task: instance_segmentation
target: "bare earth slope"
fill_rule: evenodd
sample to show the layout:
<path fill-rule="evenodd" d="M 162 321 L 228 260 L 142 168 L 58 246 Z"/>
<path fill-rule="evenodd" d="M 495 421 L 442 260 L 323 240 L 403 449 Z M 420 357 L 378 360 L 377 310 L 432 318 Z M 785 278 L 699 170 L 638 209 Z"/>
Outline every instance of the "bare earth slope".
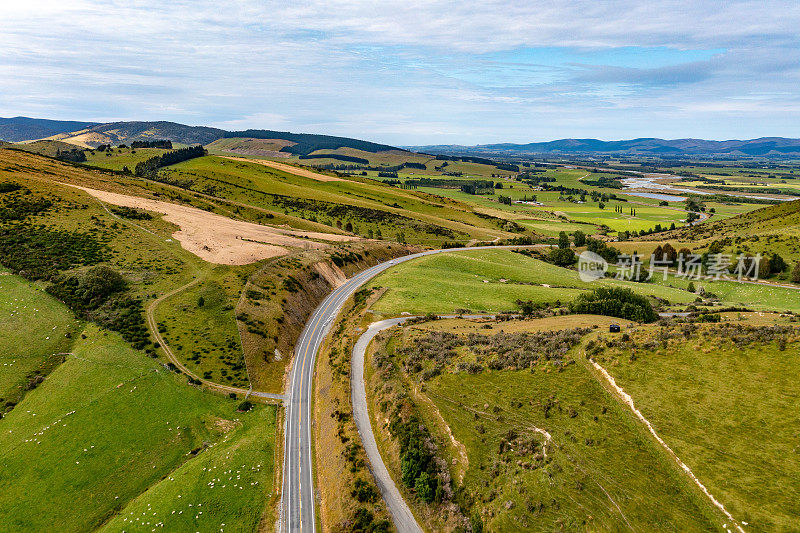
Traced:
<path fill-rule="evenodd" d="M 82 187 L 78 187 L 102 201 L 116 205 L 147 210 L 164 214 L 164 219 L 182 228 L 173 235 L 181 244 L 184 249 L 211 263 L 234 265 L 242 265 L 286 254 L 290 251 L 285 247 L 310 248 L 323 248 L 328 245 L 309 239 L 316 239 L 332 241 L 346 241 L 355 239 L 349 236 L 281 229 L 242 221 L 235 220 L 192 207 Z"/>

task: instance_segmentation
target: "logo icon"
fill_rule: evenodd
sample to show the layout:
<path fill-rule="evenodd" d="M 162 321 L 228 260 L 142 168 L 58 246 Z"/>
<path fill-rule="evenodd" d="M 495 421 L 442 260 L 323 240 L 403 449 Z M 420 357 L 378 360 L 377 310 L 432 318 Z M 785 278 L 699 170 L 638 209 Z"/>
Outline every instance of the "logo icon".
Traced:
<path fill-rule="evenodd" d="M 579 255 L 578 266 L 578 270 L 580 279 L 585 282 L 591 282 L 603 278 L 608 269 L 608 263 L 602 256 L 590 251 L 584 251 Z"/>

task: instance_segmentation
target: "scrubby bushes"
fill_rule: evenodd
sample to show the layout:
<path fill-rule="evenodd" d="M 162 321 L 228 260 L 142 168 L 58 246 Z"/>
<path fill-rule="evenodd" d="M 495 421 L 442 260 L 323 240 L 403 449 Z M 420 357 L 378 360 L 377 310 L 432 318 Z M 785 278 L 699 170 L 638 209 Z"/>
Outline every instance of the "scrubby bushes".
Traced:
<path fill-rule="evenodd" d="M 111 206 L 110 209 L 111 212 L 123 218 L 135 220 L 150 220 L 153 218 L 151 214 L 143 210 L 138 209 L 124 206 Z"/>
<path fill-rule="evenodd" d="M 0 194 L 5 193 L 12 192 L 18 190 L 23 187 L 17 183 L 13 182 L 2 182 L 0 185 Z"/>
<path fill-rule="evenodd" d="M 110 267 L 100 265 L 81 273 L 62 274 L 54 278 L 52 283 L 46 290 L 64 303 L 80 316 L 93 321 L 111 330 L 118 332 L 137 349 L 143 349 L 149 342 L 149 336 L 143 315 L 142 301 L 127 294 L 127 283 L 121 275 Z"/>
<path fill-rule="evenodd" d="M 587 237 L 586 242 L 587 250 L 598 254 L 610 263 L 617 263 L 617 258 L 620 252 L 617 249 L 603 241 L 589 237 Z"/>
<path fill-rule="evenodd" d="M 77 163 L 81 163 L 87 160 L 84 150 L 78 149 L 62 150 L 58 149 L 55 158 L 61 161 L 65 161 Z"/>
<path fill-rule="evenodd" d="M 567 249 L 557 248 L 550 251 L 547 256 L 547 261 L 558 266 L 566 267 L 573 264 L 578 260 L 572 249 L 566 248 Z"/>
<path fill-rule="evenodd" d="M 41 196 L 33 197 L 30 190 L 12 182 L 0 183 L 0 191 L 3 195 L 0 199 L 0 222 L 25 221 L 28 217 L 42 213 L 52 207 L 53 203 L 50 199 Z"/>
<path fill-rule="evenodd" d="M 473 374 L 481 372 L 485 366 L 492 370 L 519 369 L 528 368 L 544 359 L 561 365 L 568 350 L 580 342 L 581 337 L 591 330 L 584 328 L 547 332 L 515 333 L 500 333 L 493 335 L 472 334 L 464 336 L 446 332 L 432 332 L 416 339 L 414 344 L 398 349 L 398 353 L 403 354 L 404 368 L 407 372 L 420 375 L 423 380 L 432 379 L 454 360 L 461 357 L 458 350 L 466 346 L 474 357 L 475 361 L 460 361 L 457 365 L 456 369 Z"/>
<path fill-rule="evenodd" d="M 605 315 L 647 323 L 656 321 L 658 316 L 648 301 L 644 296 L 638 295 L 629 289 L 613 288 L 599 288 L 590 292 L 579 295 L 577 299 L 569 305 L 571 312 L 576 313 Z"/>
<path fill-rule="evenodd" d="M 390 430 L 397 439 L 400 445 L 402 482 L 407 486 L 414 489 L 418 496 L 427 503 L 442 500 L 443 490 L 439 482 L 435 457 L 431 450 L 433 448 L 431 436 L 416 414 L 409 416 L 404 422 L 399 413 L 395 412 L 390 423 Z"/>
<path fill-rule="evenodd" d="M 172 150 L 173 146 L 171 141 L 167 140 L 153 140 L 151 141 L 133 141 L 131 144 L 131 149 L 148 148 L 156 148 Z"/>
<path fill-rule="evenodd" d="M 84 265 L 91 265 L 110 259 L 110 252 L 107 246 L 102 243 L 93 235 L 75 231 L 55 230 L 39 225 L 24 224 L 15 224 L 0 228 L 0 263 L 14 272 L 30 280 L 48 279 L 61 271 Z"/>

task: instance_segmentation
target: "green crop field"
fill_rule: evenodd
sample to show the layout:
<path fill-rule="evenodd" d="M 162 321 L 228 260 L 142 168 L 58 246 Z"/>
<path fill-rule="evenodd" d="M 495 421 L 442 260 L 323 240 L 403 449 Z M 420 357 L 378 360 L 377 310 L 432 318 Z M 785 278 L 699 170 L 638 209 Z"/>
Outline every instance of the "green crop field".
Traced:
<path fill-rule="evenodd" d="M 631 356 L 633 348 L 625 343 L 602 351 L 596 357 L 634 401 L 656 430 L 708 488 L 749 531 L 791 531 L 797 528 L 800 511 L 800 458 L 797 453 L 800 422 L 797 406 L 800 388 L 795 377 L 800 369 L 800 331 L 795 325 L 793 334 L 782 334 L 764 327 L 747 331 L 750 321 L 739 322 L 733 313 L 724 324 L 705 327 L 689 336 L 675 328 L 670 331 L 650 326 L 631 333 L 632 342 L 636 342 L 635 357 Z M 664 339 L 648 349 L 642 344 L 657 338 Z M 761 324 L 778 322 L 777 317 L 766 319 L 760 316 Z M 788 335 L 789 342 L 782 346 L 780 338 Z"/>
<path fill-rule="evenodd" d="M 252 529 L 258 521 L 272 483 L 275 407 L 263 406 L 249 413 L 236 413 L 236 402 L 188 387 L 183 379 L 131 348 L 117 336 L 89 325 L 80 337 L 76 338 L 67 359 L 0 421 L 0 456 L 4 465 L 0 485 L 0 529 L 18 531 L 81 531 L 95 528 L 125 510 L 130 503 L 144 493 L 147 503 L 163 504 L 164 493 L 149 493 L 166 483 L 163 478 L 175 477 L 175 487 L 185 488 L 188 501 L 229 508 L 224 518 L 233 529 Z M 198 489 L 207 472 L 192 465 L 234 466 L 216 447 L 230 455 L 236 451 L 236 469 L 255 470 L 244 478 L 259 482 L 259 489 L 207 492 Z M 236 511 L 246 505 L 249 511 Z"/>
<path fill-rule="evenodd" d="M 570 301 L 581 292 L 599 285 L 628 287 L 639 293 L 666 299 L 674 303 L 690 303 L 695 296 L 681 289 L 653 284 L 643 284 L 613 280 L 606 280 L 588 283 L 580 280 L 576 271 L 559 267 L 507 250 L 488 250 L 462 251 L 421 258 L 398 265 L 373 280 L 369 286 L 388 289 L 373 308 L 380 313 L 393 314 L 408 312 L 415 314 L 433 313 L 451 313 L 459 309 L 486 312 L 496 312 L 516 309 L 516 300 L 540 302 Z"/>

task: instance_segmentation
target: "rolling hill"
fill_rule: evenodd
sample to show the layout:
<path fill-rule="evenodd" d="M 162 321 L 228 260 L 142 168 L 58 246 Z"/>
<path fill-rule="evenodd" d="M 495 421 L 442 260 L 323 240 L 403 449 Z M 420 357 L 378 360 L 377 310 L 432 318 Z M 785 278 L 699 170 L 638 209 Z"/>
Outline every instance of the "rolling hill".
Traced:
<path fill-rule="evenodd" d="M 136 122 L 117 122 L 97 125 L 53 136 L 51 138 L 80 146 L 93 148 L 103 144 L 115 144 L 161 139 L 169 140 L 176 143 L 189 144 L 206 144 L 223 136 L 224 130 L 201 126 L 189 126 L 172 122 L 161 121 L 153 122 Z"/>
<path fill-rule="evenodd" d="M 366 141 L 343 137 L 325 135 L 294 133 L 269 130 L 248 130 L 244 131 L 228 132 L 223 137 L 230 138 L 275 139 L 290 141 L 291 143 L 282 147 L 280 151 L 298 155 L 307 155 L 317 150 L 335 150 L 339 148 L 352 148 L 368 152 L 376 152 L 396 150 L 396 147 Z"/>
<path fill-rule="evenodd" d="M 393 151 L 403 151 L 391 146 L 347 137 L 268 130 L 227 131 L 212 127 L 192 126 L 166 121 L 138 121 L 103 123 L 96 123 L 72 121 L 56 121 L 23 117 L 7 119 L 0 118 L 0 141 L 16 142 L 45 139 L 59 141 L 86 148 L 94 148 L 103 144 L 116 144 L 161 139 L 183 144 L 209 144 L 217 140 L 222 150 L 245 152 L 255 150 L 255 155 L 272 155 L 276 152 L 292 155 L 305 156 L 321 150 L 333 152 L 342 149 L 352 149 L 370 153 Z"/>
<path fill-rule="evenodd" d="M 738 255 L 739 253 L 754 254 L 759 253 L 766 258 L 774 254 L 778 254 L 792 265 L 800 259 L 800 199 L 766 207 L 714 222 L 681 228 L 660 234 L 663 239 L 697 243 L 695 250 L 705 249 L 715 243 L 717 251 Z"/>
<path fill-rule="evenodd" d="M 703 238 L 746 237 L 762 234 L 778 234 L 795 233 L 800 227 L 800 200 L 796 200 L 766 207 L 721 220 L 706 224 L 685 227 L 669 232 L 677 236 L 694 240 Z"/>

